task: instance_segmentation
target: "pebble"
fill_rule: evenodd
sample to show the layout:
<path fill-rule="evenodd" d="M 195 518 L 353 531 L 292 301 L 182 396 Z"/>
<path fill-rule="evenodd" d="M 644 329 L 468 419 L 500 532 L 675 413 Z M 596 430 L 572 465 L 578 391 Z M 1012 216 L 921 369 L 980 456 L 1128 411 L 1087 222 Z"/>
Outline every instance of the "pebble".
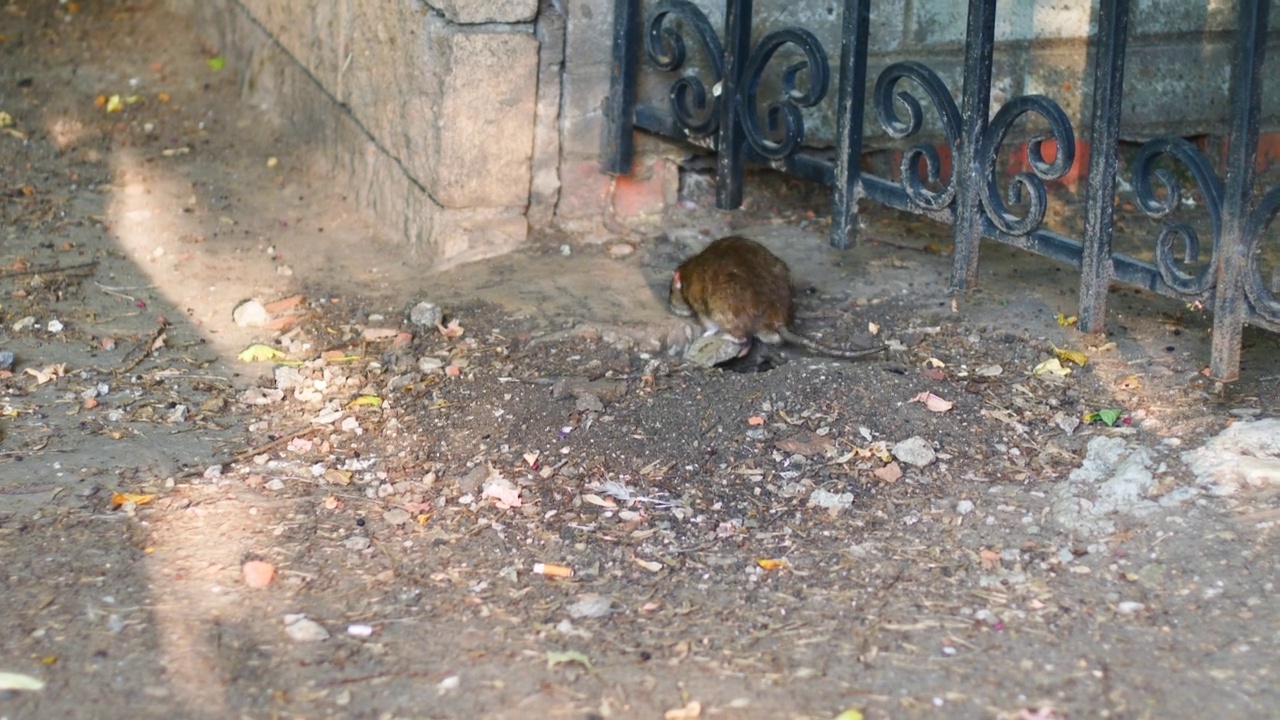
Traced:
<path fill-rule="evenodd" d="M 631 255 L 635 250 L 635 246 L 629 243 L 623 242 L 619 242 L 609 246 L 608 251 L 609 255 L 614 258 L 622 258 Z"/>
<path fill-rule="evenodd" d="M 346 548 L 355 551 L 362 551 L 369 548 L 371 544 L 370 538 L 360 535 L 349 537 L 341 544 Z"/>
<path fill-rule="evenodd" d="M 921 437 L 915 436 L 894 445 L 891 452 L 895 458 L 905 463 L 918 467 L 924 467 L 936 461 L 936 455 L 930 443 Z"/>
<path fill-rule="evenodd" d="M 279 491 L 284 489 L 285 483 L 280 478 L 274 478 L 264 485 L 265 489 L 272 491 Z"/>
<path fill-rule="evenodd" d="M 975 508 L 974 502 L 967 500 L 962 500 L 957 503 L 955 507 L 956 512 L 961 515 L 966 515 L 972 512 Z"/>
<path fill-rule="evenodd" d="M 842 493 L 838 494 L 822 489 L 817 489 L 808 497 L 808 504 L 811 506 L 821 507 L 831 510 L 842 510 L 852 507 L 854 497 L 852 493 Z"/>
<path fill-rule="evenodd" d="M 327 640 L 330 636 L 329 632 L 317 622 L 308 618 L 303 614 L 285 614 L 284 619 L 284 631 L 293 640 L 297 642 L 313 642 Z"/>
<path fill-rule="evenodd" d="M 409 521 L 412 518 L 409 512 L 401 508 L 394 508 L 385 512 L 383 516 L 384 521 L 391 525 L 397 526 L 402 525 Z"/>
<path fill-rule="evenodd" d="M 569 605 L 566 609 L 571 618 L 577 619 L 606 617 L 612 613 L 612 601 L 610 597 L 592 593 L 581 594 L 577 601 Z"/>
<path fill-rule="evenodd" d="M 233 320 L 238 327 L 245 328 L 258 328 L 264 326 L 270 318 L 264 304 L 254 298 L 243 302 L 233 310 Z"/>
<path fill-rule="evenodd" d="M 441 309 L 437 304 L 424 301 L 416 304 L 410 311 L 410 320 L 413 324 L 430 328 L 433 328 L 443 320 L 443 314 Z"/>

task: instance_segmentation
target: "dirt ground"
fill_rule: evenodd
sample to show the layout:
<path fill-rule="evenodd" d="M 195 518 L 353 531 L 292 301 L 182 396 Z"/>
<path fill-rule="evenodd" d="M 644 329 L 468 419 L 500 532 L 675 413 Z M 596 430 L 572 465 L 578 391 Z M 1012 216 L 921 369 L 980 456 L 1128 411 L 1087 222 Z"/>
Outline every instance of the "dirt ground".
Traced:
<path fill-rule="evenodd" d="M 747 213 L 686 211 L 665 235 L 590 245 L 547 234 L 521 253 L 428 276 L 400 248 L 382 242 L 336 188 L 306 174 L 305 149 L 272 119 L 238 103 L 235 73 L 154 2 L 7 0 L 0 8 L 0 110 L 13 120 L 0 137 L 0 351 L 13 352 L 12 374 L 0 379 L 0 549 L 3 553 L 0 674 L 42 682 L 41 689 L 0 689 L 0 718 L 1264 718 L 1280 708 L 1280 606 L 1274 598 L 1280 547 L 1274 419 L 1280 412 L 1280 339 L 1247 329 L 1242 380 L 1223 389 L 1205 378 L 1210 318 L 1181 304 L 1128 289 L 1112 292 L 1109 334 L 1092 338 L 1056 321 L 1076 306 L 1072 272 L 1010 248 L 984 247 L 983 289 L 955 298 L 946 295 L 947 232 L 924 221 L 868 208 L 863 245 L 841 253 L 825 246 L 823 218 L 757 198 Z M 727 231 L 751 235 L 783 254 L 800 280 L 800 328 L 836 344 L 890 343 L 888 356 L 841 363 L 789 351 L 780 367 L 753 375 L 698 369 L 677 355 L 691 329 L 665 311 L 665 283 L 678 260 Z M 1060 347 L 1085 353 L 1089 362 L 1063 377 L 1034 371 Z M 1256 463 L 1274 483 L 1226 493 L 1221 479 Z M 1224 428 L 1264 438 L 1234 456 L 1228 442 L 1197 452 Z M 264 302 L 265 326 L 238 326 L 232 313 L 247 298 Z M 424 324 L 414 307 L 426 301 L 443 309 L 442 325 Z M 238 356 L 255 342 L 280 354 L 252 363 Z M 275 573 L 264 588 L 246 578 L 257 567 Z M 1114 428 L 1085 417 L 1114 408 Z"/>

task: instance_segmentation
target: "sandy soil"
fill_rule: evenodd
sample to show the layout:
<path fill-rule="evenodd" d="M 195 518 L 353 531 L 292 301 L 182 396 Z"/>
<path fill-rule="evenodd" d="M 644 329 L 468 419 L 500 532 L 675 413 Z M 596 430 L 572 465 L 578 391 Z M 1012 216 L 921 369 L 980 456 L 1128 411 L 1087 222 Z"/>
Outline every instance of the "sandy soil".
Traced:
<path fill-rule="evenodd" d="M 270 118 L 237 103 L 236 76 L 152 2 L 11 1 L 0 9 L 0 107 L 14 122 L 0 140 L 0 349 L 15 353 L 12 375 L 0 380 L 0 550 L 4 554 L 1 670 L 43 681 L 42 690 L 0 690 L 0 718 L 836 718 L 1134 718 L 1270 717 L 1280 705 L 1276 492 L 1259 488 L 1224 497 L 1194 474 L 1188 453 L 1226 426 L 1255 427 L 1280 411 L 1278 338 L 1247 330 L 1243 380 L 1224 389 L 1205 379 L 1209 318 L 1177 303 L 1130 290 L 1113 292 L 1110 333 L 1090 338 L 1056 321 L 1075 307 L 1072 272 L 1011 249 L 984 247 L 983 289 L 954 299 L 945 293 L 947 232 L 926 222 L 869 208 L 863 246 L 842 253 L 825 247 L 823 218 L 758 197 L 748 213 L 683 212 L 664 236 L 591 245 L 552 235 L 511 256 L 428 276 L 383 242 L 336 188 L 306 174 L 306 151 Z M 678 359 L 691 330 L 664 309 L 665 283 L 677 261 L 727 231 L 751 235 L 786 257 L 800 281 L 800 327 L 833 343 L 891 342 L 889 356 L 848 364 L 787 351 L 781 367 L 754 375 L 697 369 Z M 1059 347 L 1085 352 L 1089 362 L 1061 379 L 1032 372 Z M 232 311 L 244 300 L 298 299 L 268 306 L 274 329 L 235 325 Z M 423 300 L 442 306 L 446 330 L 413 322 L 410 309 Z M 258 560 L 275 570 L 267 587 L 249 587 L 244 567 Z M 278 362 L 237 359 L 252 342 L 278 350 Z M 1109 407 L 1119 410 L 1115 428 L 1081 419 Z M 950 403 L 949 410 L 912 401 L 924 392 Z"/>

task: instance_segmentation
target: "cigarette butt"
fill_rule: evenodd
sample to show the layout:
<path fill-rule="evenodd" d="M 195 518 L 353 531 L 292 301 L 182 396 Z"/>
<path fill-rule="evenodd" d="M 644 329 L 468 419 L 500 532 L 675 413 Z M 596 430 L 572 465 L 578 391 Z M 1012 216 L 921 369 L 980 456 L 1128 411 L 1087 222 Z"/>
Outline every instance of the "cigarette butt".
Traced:
<path fill-rule="evenodd" d="M 573 569 L 567 566 L 556 564 L 535 563 L 533 566 L 533 573 L 544 575 L 551 577 L 561 577 L 563 578 L 572 577 L 573 573 Z"/>

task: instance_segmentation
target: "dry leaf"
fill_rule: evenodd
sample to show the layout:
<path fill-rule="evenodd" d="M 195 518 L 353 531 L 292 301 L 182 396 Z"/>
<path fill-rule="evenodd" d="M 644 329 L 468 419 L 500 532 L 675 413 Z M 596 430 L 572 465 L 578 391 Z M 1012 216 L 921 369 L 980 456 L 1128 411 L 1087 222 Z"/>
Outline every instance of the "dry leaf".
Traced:
<path fill-rule="evenodd" d="M 61 377 L 65 375 L 66 363 L 50 364 L 42 369 L 27 368 L 24 373 L 35 377 L 37 386 Z"/>
<path fill-rule="evenodd" d="M 930 412 L 940 413 L 948 411 L 953 408 L 953 403 L 944 399 L 928 391 L 920 393 L 907 402 L 921 402 Z"/>
<path fill-rule="evenodd" d="M 1039 364 L 1033 368 L 1033 374 L 1039 376 L 1065 376 L 1071 373 L 1070 369 L 1063 366 L 1057 357 L 1053 357 Z"/>
<path fill-rule="evenodd" d="M 455 339 L 461 337 L 464 333 L 464 329 L 457 319 L 452 319 L 447 326 L 437 323 L 436 326 L 439 332 L 447 339 Z"/>
<path fill-rule="evenodd" d="M 685 707 L 664 711 L 664 720 L 695 720 L 701 716 L 701 704 L 697 701 L 690 701 Z"/>
<path fill-rule="evenodd" d="M 873 471 L 873 475 L 888 484 L 892 484 L 902 477 L 903 473 L 899 464 L 895 461 L 885 466 Z"/>
<path fill-rule="evenodd" d="M 790 563 L 784 559 L 759 559 L 756 561 L 759 566 L 765 570 L 770 571 L 782 569 L 790 567 Z"/>
<path fill-rule="evenodd" d="M 765 422 L 765 418 L 761 416 L 750 416 L 747 421 L 749 426 L 762 426 Z"/>
<path fill-rule="evenodd" d="M 662 570 L 663 566 L 661 563 L 653 561 L 644 560 L 639 558 L 635 558 L 634 562 L 641 567 L 648 571 L 656 573 Z"/>
<path fill-rule="evenodd" d="M 613 509 L 617 507 L 616 503 L 611 499 L 606 499 L 594 494 L 586 493 L 582 497 L 585 502 L 602 507 Z"/>
<path fill-rule="evenodd" d="M 486 483 L 483 488 L 482 497 L 494 498 L 496 506 L 500 509 L 510 509 L 519 507 L 523 504 L 520 495 L 520 489 L 507 479 L 499 477 Z"/>
<path fill-rule="evenodd" d="M 1087 363 L 1088 357 L 1082 352 L 1059 348 L 1051 345 L 1054 354 L 1056 358 L 1063 362 L 1071 362 L 1082 367 Z"/>
<path fill-rule="evenodd" d="M 985 549 L 979 552 L 980 563 L 983 570 L 988 571 L 992 571 L 999 567 L 1000 563 L 1000 554 L 990 549 Z"/>
<path fill-rule="evenodd" d="M 285 358 L 285 353 L 262 343 L 257 343 L 247 347 L 237 355 L 237 359 L 243 362 L 253 362 L 272 361 Z"/>
<path fill-rule="evenodd" d="M 118 509 L 127 503 L 131 503 L 135 506 L 139 506 L 147 504 L 153 501 L 156 495 L 151 494 L 134 494 L 117 492 L 112 494 L 111 505 L 112 509 Z"/>

